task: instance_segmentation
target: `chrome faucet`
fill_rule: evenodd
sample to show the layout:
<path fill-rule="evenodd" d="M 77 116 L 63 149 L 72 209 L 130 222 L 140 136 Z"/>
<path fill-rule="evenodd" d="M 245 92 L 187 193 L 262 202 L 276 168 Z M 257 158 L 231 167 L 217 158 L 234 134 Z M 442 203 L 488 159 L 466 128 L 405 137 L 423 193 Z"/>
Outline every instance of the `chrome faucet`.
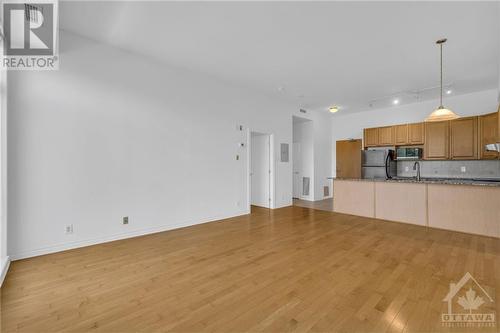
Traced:
<path fill-rule="evenodd" d="M 413 166 L 413 170 L 417 170 L 416 180 L 419 181 L 421 180 L 420 169 L 420 165 L 418 161 L 416 161 Z"/>

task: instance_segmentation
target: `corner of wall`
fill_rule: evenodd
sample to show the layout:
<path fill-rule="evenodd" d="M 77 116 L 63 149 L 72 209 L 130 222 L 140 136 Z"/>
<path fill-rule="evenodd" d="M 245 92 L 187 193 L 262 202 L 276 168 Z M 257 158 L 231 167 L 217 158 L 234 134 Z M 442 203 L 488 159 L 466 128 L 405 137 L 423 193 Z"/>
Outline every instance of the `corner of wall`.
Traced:
<path fill-rule="evenodd" d="M 10 258 L 7 256 L 0 264 L 0 287 L 2 286 L 10 266 Z"/>

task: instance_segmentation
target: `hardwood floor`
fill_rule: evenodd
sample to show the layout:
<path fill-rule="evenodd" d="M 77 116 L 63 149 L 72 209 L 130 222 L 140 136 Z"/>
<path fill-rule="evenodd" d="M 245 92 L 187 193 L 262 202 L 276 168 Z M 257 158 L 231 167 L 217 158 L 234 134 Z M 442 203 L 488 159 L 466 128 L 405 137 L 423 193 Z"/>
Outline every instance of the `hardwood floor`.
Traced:
<path fill-rule="evenodd" d="M 82 332 L 87 331 L 116 332 L 337 332 L 492 332 L 498 328 L 446 328 L 441 325 L 441 313 L 446 312 L 447 306 L 443 300 L 448 293 L 450 281 L 457 282 L 468 271 L 495 300 L 492 304 L 483 296 L 485 303 L 479 308 L 483 313 L 500 309 L 500 241 L 496 239 L 370 219 L 298 207 L 289 207 L 277 210 L 256 209 L 249 215 L 151 235 L 104 244 L 13 262 L 1 292 L 1 332 Z"/>

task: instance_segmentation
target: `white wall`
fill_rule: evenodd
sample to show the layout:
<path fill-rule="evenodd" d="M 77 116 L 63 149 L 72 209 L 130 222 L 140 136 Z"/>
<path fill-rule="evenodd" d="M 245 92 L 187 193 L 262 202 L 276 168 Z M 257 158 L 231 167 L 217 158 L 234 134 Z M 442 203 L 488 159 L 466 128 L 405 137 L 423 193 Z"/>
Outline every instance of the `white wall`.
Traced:
<path fill-rule="evenodd" d="M 435 109 L 439 104 L 439 100 L 431 100 L 418 103 L 410 104 L 387 108 L 366 111 L 342 115 L 338 114 L 332 118 L 332 173 L 335 174 L 336 167 L 335 146 L 335 142 L 338 140 L 363 137 L 363 128 L 418 122 L 423 121 L 427 115 Z M 444 105 L 450 108 L 456 113 L 461 116 L 467 116 L 483 114 L 495 112 L 498 106 L 497 101 L 497 89 L 492 89 L 484 91 L 468 94 L 456 96 L 446 96 L 444 100 Z"/>
<path fill-rule="evenodd" d="M 270 208 L 270 169 L 270 135 L 256 134 L 252 133 L 250 146 L 251 152 L 251 204 L 262 207 Z"/>
<path fill-rule="evenodd" d="M 9 72 L 8 118 L 8 182 L 9 190 L 8 213 L 8 252 L 14 259 L 125 237 L 164 230 L 247 213 L 248 198 L 246 148 L 239 148 L 238 143 L 247 141 L 246 129 L 274 134 L 275 208 L 291 205 L 292 179 L 291 163 L 281 163 L 278 158 L 280 143 L 292 143 L 292 106 L 207 77 L 165 66 L 148 59 L 62 32 L 61 37 L 60 71 L 49 72 Z M 74 234 L 66 235 L 64 231 L 67 224 L 74 224 Z M 130 224 L 125 226 L 120 223 L 123 216 L 129 216 Z M 244 125 L 245 131 L 236 130 L 238 123 Z"/>
<path fill-rule="evenodd" d="M 9 266 L 9 258 L 7 254 L 7 176 L 7 162 L 6 164 L 7 141 L 7 72 L 1 69 L 0 74 L 0 149 L 1 153 L 0 160 L 0 287 L 2 284 Z M 0 42 L 0 49 L 3 46 Z"/>
<path fill-rule="evenodd" d="M 305 114 L 297 110 L 294 114 L 295 116 L 311 120 L 313 125 L 313 162 L 314 167 L 313 178 L 313 190 L 314 195 L 311 199 L 315 201 L 325 199 L 323 188 L 325 186 L 329 186 L 329 197 L 332 197 L 332 181 L 327 178 L 332 176 L 332 139 L 331 114 L 325 110 L 324 112 L 314 111 L 309 111 Z"/>
<path fill-rule="evenodd" d="M 316 114 L 314 122 L 314 166 L 315 170 L 314 172 L 315 178 L 314 194 L 315 200 L 321 200 L 326 198 L 324 195 L 324 187 L 329 186 L 329 194 L 327 197 L 333 197 L 332 185 L 332 181 L 327 178 L 332 176 L 332 143 L 331 139 L 332 135 L 331 117 L 329 113 L 325 112 L 325 114 Z"/>
<path fill-rule="evenodd" d="M 312 121 L 304 121 L 304 122 L 293 123 L 293 142 L 299 144 L 300 148 L 300 186 L 300 199 L 312 201 L 314 200 L 314 138 L 313 133 L 314 129 L 314 125 Z M 310 179 L 309 195 L 303 195 L 303 177 L 309 177 Z"/>

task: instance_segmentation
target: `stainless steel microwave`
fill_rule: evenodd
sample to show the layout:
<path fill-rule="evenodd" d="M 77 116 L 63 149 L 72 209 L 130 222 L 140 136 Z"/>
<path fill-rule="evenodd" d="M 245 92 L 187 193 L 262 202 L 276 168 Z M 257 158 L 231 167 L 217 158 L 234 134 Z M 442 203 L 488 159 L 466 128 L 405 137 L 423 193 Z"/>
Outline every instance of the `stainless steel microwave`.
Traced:
<path fill-rule="evenodd" d="M 423 153 L 423 149 L 421 148 L 397 148 L 396 155 L 396 159 L 399 160 L 417 160 L 422 159 Z"/>

